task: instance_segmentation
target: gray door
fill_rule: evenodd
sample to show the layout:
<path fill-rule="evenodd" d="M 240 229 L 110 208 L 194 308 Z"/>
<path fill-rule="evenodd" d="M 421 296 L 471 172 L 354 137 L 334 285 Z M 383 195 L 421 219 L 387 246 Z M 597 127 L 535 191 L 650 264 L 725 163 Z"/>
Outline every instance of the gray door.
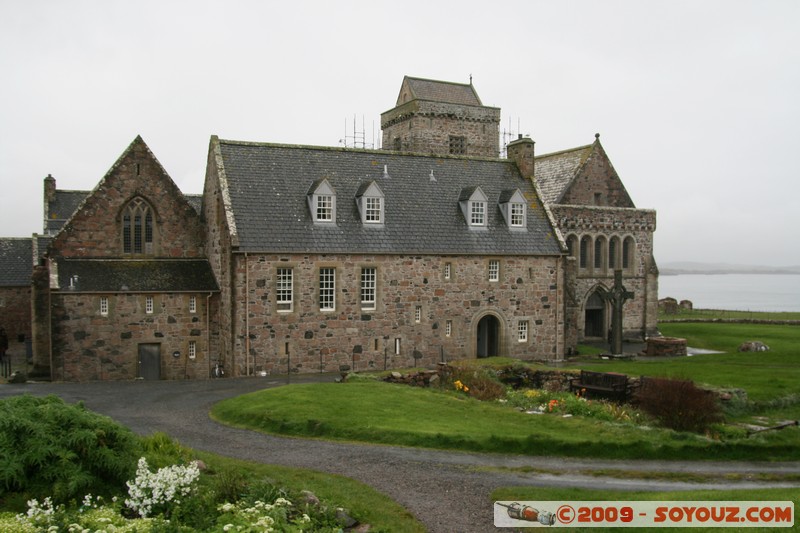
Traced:
<path fill-rule="evenodd" d="M 138 376 L 147 380 L 160 380 L 160 344 L 138 344 Z"/>

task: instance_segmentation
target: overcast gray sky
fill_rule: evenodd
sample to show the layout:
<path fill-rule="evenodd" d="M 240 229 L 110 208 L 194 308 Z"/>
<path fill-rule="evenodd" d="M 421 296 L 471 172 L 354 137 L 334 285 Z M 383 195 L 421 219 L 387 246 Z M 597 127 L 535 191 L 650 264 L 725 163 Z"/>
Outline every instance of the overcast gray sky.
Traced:
<path fill-rule="evenodd" d="M 248 1 L 92 0 L 86 1 L 0 0 L 0 180 L 3 192 L 0 207 L 0 236 L 26 236 L 42 230 L 42 179 L 51 172 L 61 189 L 92 189 L 138 133 L 184 192 L 201 193 L 210 135 L 239 140 L 335 146 L 363 120 L 368 142 L 380 138 L 380 113 L 393 107 L 404 75 L 467 83 L 470 75 L 484 104 L 502 108 L 502 129 L 531 135 L 540 154 L 590 144 L 596 131 L 637 206 L 658 210 L 655 252 L 658 263 L 686 260 L 800 266 L 797 153 L 800 146 L 800 2 L 792 0 L 714 1 L 466 1 Z"/>

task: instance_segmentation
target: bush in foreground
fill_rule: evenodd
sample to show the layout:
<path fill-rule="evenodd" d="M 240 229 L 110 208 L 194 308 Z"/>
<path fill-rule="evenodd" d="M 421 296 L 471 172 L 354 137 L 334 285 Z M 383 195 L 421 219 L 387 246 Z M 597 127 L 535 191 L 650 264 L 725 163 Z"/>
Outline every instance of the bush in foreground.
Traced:
<path fill-rule="evenodd" d="M 0 499 L 7 492 L 24 493 L 30 497 L 42 499 L 50 496 L 55 503 L 83 497 L 87 493 L 106 494 L 118 491 L 135 471 L 137 459 L 141 453 L 138 440 L 131 431 L 106 417 L 87 410 L 82 404 L 70 405 L 55 396 L 39 398 L 26 395 L 0 400 Z"/>
<path fill-rule="evenodd" d="M 678 431 L 703 432 L 713 424 L 723 420 L 722 410 L 714 394 L 710 392 L 699 388 L 690 380 L 659 378 L 647 378 L 642 381 L 640 389 L 633 398 L 640 408 L 655 418 L 663 426 Z"/>

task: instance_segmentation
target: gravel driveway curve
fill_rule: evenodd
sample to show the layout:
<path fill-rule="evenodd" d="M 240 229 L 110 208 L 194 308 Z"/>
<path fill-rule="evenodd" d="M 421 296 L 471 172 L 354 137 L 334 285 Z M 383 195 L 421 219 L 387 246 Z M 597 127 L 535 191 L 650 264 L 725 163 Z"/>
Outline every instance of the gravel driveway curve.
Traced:
<path fill-rule="evenodd" d="M 580 472 L 603 469 L 650 471 L 682 471 L 714 474 L 735 473 L 800 473 L 800 462 L 784 463 L 613 461 L 464 453 L 342 443 L 274 436 L 222 426 L 208 417 L 209 408 L 219 400 L 249 392 L 288 384 L 285 379 L 266 378 L 224 379 L 205 381 L 149 381 L 70 383 L 34 383 L 0 386 L 0 398 L 25 393 L 36 395 L 56 394 L 68 402 L 83 401 L 88 408 L 111 417 L 140 434 L 162 431 L 190 447 L 232 457 L 271 464 L 308 468 L 354 478 L 388 495 L 408 509 L 433 533 L 471 533 L 499 531 L 493 525 L 493 506 L 488 494 L 497 487 L 522 485 L 543 486 L 576 486 L 628 490 L 656 490 L 704 488 L 751 488 L 771 486 L 798 487 L 800 483 L 719 482 L 701 484 L 594 477 Z M 291 378 L 292 383 L 334 380 L 333 375 L 305 375 Z M 500 467 L 524 467 L 537 469 L 531 473 L 504 471 Z"/>

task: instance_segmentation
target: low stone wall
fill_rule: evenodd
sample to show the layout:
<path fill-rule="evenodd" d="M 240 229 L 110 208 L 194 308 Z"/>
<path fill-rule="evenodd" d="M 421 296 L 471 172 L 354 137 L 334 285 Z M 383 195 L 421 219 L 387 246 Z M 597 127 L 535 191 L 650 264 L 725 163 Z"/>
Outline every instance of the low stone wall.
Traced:
<path fill-rule="evenodd" d="M 651 337 L 646 339 L 645 351 L 642 355 L 649 356 L 664 357 L 687 356 L 687 339 L 670 337 Z"/>

